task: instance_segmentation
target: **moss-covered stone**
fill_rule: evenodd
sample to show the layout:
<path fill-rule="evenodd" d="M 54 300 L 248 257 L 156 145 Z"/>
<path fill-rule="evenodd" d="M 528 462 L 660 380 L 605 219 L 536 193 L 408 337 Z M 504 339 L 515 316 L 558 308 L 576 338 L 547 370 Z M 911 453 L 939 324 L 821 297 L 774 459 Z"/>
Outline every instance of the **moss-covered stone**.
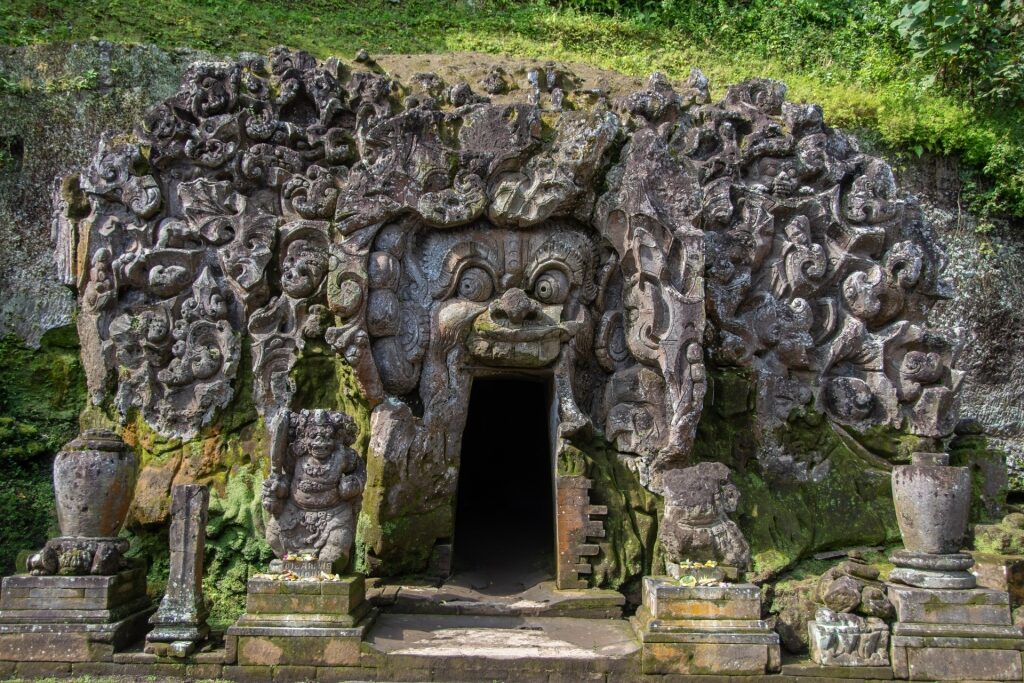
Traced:
<path fill-rule="evenodd" d="M 710 372 L 710 386 L 694 446 L 694 460 L 720 461 L 733 468 L 733 477 L 742 494 L 736 520 L 751 544 L 755 580 L 769 580 L 809 553 L 830 548 L 897 542 L 899 534 L 892 505 L 888 463 L 850 440 L 843 430 L 809 408 L 794 412 L 788 421 L 769 435 L 760 434 L 755 421 L 753 386 L 747 374 L 741 370 L 717 368 Z M 786 477 L 763 466 L 765 461 L 795 463 Z"/>
<path fill-rule="evenodd" d="M 85 404 L 86 394 L 84 375 L 78 355 L 78 342 L 72 325 L 54 329 L 43 335 L 38 349 L 31 349 L 12 336 L 0 340 L 0 575 L 14 572 L 16 558 L 30 550 L 36 550 L 57 530 L 51 473 L 53 457 L 62 445 L 77 434 L 78 414 Z"/>
<path fill-rule="evenodd" d="M 590 493 L 590 503 L 607 506 L 608 512 L 604 519 L 605 537 L 598 542 L 601 552 L 592 560 L 593 572 L 588 580 L 595 587 L 619 589 L 628 595 L 639 594 L 641 577 L 652 573 L 657 557 L 657 522 L 662 500 L 642 486 L 635 472 L 628 468 L 613 446 L 597 436 L 583 443 L 572 445 L 559 460 L 559 474 L 585 474 L 592 482 Z"/>
<path fill-rule="evenodd" d="M 985 436 L 981 434 L 966 434 L 957 436 L 949 443 L 950 464 L 969 467 L 971 473 L 972 491 L 971 522 L 987 522 L 998 520 L 1003 513 L 1009 486 L 1006 454 L 999 449 L 991 447 Z"/>

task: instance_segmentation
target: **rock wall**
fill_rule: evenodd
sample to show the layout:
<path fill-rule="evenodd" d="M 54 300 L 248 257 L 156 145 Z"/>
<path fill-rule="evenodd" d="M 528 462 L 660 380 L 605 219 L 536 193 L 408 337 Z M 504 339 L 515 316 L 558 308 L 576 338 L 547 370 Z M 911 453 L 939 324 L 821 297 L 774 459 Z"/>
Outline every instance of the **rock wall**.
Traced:
<path fill-rule="evenodd" d="M 62 349 L 75 349 L 68 325 L 73 316 L 73 296 L 56 276 L 50 220 L 53 202 L 68 197 L 54 180 L 81 171 L 104 130 L 129 130 L 145 109 L 174 92 L 188 63 L 201 55 L 95 44 L 6 50 L 0 54 L 0 208 L 0 278 L 5 296 L 0 303 L 0 333 L 10 334 L 4 358 L 52 358 L 46 331 L 60 328 Z M 742 495 L 738 521 L 751 542 L 758 578 L 769 580 L 804 555 L 822 548 L 891 542 L 897 539 L 888 493 L 888 467 L 908 453 L 914 438 L 894 430 L 853 431 L 834 427 L 812 410 L 795 411 L 778 426 L 770 447 L 810 466 L 805 480 L 781 484 L 757 457 L 769 446 L 755 438 L 751 427 L 758 414 L 756 382 L 740 371 L 711 369 L 709 393 L 693 450 L 696 459 L 724 461 L 734 469 Z M 131 415 L 123 437 L 139 449 L 142 471 L 129 522 L 136 553 L 150 559 L 155 591 L 166 572 L 165 528 L 171 484 L 199 480 L 212 484 L 206 587 L 216 602 L 215 617 L 231 618 L 251 567 L 265 566 L 270 551 L 262 540 L 258 490 L 265 473 L 265 427 L 251 402 L 253 377 L 241 371 L 233 398 L 216 422 L 188 441 L 163 438 L 151 431 L 140 414 Z M 969 336 L 959 365 L 969 372 L 964 390 L 964 415 L 977 417 L 1011 458 L 1020 456 L 1021 335 L 1001 334 L 1008 324 L 1020 328 L 1021 279 L 1012 275 L 1020 242 L 1007 238 L 1004 251 L 989 254 L 973 231 L 958 227 L 948 199 L 925 171 L 909 177 L 948 248 L 957 297 L 932 314 L 937 323 L 966 327 Z M 608 585 L 627 585 L 659 565 L 653 549 L 658 501 L 619 460 L 609 443 L 586 443 L 559 469 L 598 480 L 592 502 L 609 506 L 608 537 L 595 567 L 594 579 Z M 350 369 L 327 349 L 309 345 L 295 366 L 296 395 L 304 405 L 347 410 L 360 424 L 359 452 L 369 448 L 369 411 Z M 498 61 L 486 56 L 385 57 L 379 66 L 402 79 L 427 70 L 446 76 L 469 69 L 481 77 Z M 38 464 L 73 430 L 72 414 L 85 405 L 82 369 L 69 360 L 67 383 L 75 388 L 70 397 L 50 401 L 61 417 L 46 446 L 32 456 Z M 613 96 L 641 88 L 640 80 L 573 67 L 574 72 L 606 87 Z M 991 455 L 977 437 L 962 435 L 964 460 L 990 465 Z M 37 515 L 22 543 L 39 545 L 47 532 Z M 111 416 L 90 408 L 81 415 L 84 424 L 109 422 Z M 500 61 L 509 71 L 540 65 L 526 60 Z M 251 367 L 251 348 L 243 344 L 239 367 Z M 375 472 L 371 466 L 367 498 L 372 501 Z M 46 466 L 35 467 L 35 481 L 45 480 Z M 359 540 L 363 557 L 368 539 L 364 528 Z M 981 506 L 978 515 L 998 512 Z M 396 526 L 393 533 L 416 533 Z"/>

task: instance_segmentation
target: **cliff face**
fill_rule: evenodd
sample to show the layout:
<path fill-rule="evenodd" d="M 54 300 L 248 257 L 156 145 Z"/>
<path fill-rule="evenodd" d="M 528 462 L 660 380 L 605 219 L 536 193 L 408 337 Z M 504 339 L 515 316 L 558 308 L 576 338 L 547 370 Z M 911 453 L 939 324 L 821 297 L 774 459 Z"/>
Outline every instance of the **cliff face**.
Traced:
<path fill-rule="evenodd" d="M 54 204 L 74 195 L 62 191 L 61 179 L 82 171 L 104 131 L 129 131 L 148 108 L 174 93 L 189 62 L 207 55 L 96 43 L 0 50 L 0 291 L 0 331 L 6 380 L 0 390 L 0 444 L 36 444 L 19 455 L 0 459 L 0 478 L 28 482 L 34 506 L 1 511 L 0 528 L 17 528 L 0 542 L 0 572 L 10 572 L 16 551 L 41 545 L 52 523 L 48 484 L 51 455 L 79 426 L 110 419 L 87 405 L 83 370 L 76 353 L 74 295 L 59 276 L 60 249 L 50 231 Z M 884 543 L 898 539 L 888 496 L 888 462 L 906 456 L 909 435 L 878 431 L 852 436 L 829 429 L 821 416 L 808 411 L 781 424 L 777 440 L 791 453 L 815 453 L 814 462 L 829 460 L 833 465 L 790 487 L 778 490 L 758 468 L 755 455 L 760 447 L 748 426 L 755 420 L 757 401 L 749 376 L 724 372 L 713 374 L 694 450 L 696 458 L 724 462 L 739 471 L 740 523 L 751 543 L 759 576 L 767 580 L 807 553 L 826 547 Z M 958 179 L 953 162 L 925 160 L 902 172 L 901 185 L 919 196 L 947 251 L 953 297 L 931 313 L 936 326 L 962 329 L 963 350 L 958 365 L 968 373 L 962 391 L 962 416 L 979 420 L 999 453 L 969 429 L 953 439 L 955 458 L 976 465 L 978 488 L 977 517 L 996 516 L 1001 488 L 998 461 L 1005 456 L 1011 465 L 1024 460 L 1024 289 L 1022 242 L 1010 226 L 982 236 L 970 216 L 957 211 Z M 138 414 L 128 420 L 123 437 L 139 450 L 142 469 L 128 526 L 137 553 L 150 559 L 155 590 L 165 574 L 165 533 L 171 484 L 197 480 L 212 485 L 206 586 L 216 602 L 215 616 L 231 618 L 251 567 L 265 566 L 270 551 L 263 542 L 258 494 L 265 469 L 265 429 L 252 404 L 251 348 L 243 346 L 236 395 L 212 426 L 186 442 L 156 436 Z M 606 444 L 594 442 L 581 451 L 577 466 L 602 475 L 594 495 L 610 508 L 609 539 L 597 579 L 620 585 L 628 577 L 649 571 L 658 501 L 633 481 Z M 313 405 L 347 410 L 361 424 L 360 451 L 367 449 L 369 414 L 350 372 L 334 355 L 313 346 L 295 368 L 298 391 Z M 445 76 L 468 70 L 484 75 L 498 60 L 483 56 L 445 55 L 380 58 L 382 68 L 405 79 L 422 70 Z M 575 72 L 603 82 L 614 95 L 641 87 L 638 80 L 573 66 Z M 388 533 L 408 533 L 398 524 Z"/>

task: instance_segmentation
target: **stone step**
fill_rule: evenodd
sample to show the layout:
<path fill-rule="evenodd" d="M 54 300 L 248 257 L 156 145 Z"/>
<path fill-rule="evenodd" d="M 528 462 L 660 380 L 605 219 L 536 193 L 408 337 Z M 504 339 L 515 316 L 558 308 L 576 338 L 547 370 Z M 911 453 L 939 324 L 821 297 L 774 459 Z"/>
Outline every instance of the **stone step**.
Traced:
<path fill-rule="evenodd" d="M 371 602 L 383 612 L 399 614 L 433 614 L 477 616 L 535 616 L 601 619 L 616 619 L 621 617 L 625 601 L 624 596 L 616 591 L 596 589 L 557 590 L 553 581 L 546 581 L 517 592 L 507 591 L 477 590 L 467 585 L 446 584 L 441 586 L 385 585 L 378 584 L 368 588 L 367 595 Z"/>
<path fill-rule="evenodd" d="M 475 670 L 494 678 L 501 671 L 533 671 L 565 674 L 602 672 L 639 673 L 639 646 L 627 621 L 620 619 L 599 620 L 563 617 L 524 617 L 382 614 L 367 635 L 366 644 L 378 655 L 381 667 L 399 669 L 406 673 L 419 670 L 430 671 L 433 680 L 444 680 L 448 672 L 451 680 L 461 680 Z"/>

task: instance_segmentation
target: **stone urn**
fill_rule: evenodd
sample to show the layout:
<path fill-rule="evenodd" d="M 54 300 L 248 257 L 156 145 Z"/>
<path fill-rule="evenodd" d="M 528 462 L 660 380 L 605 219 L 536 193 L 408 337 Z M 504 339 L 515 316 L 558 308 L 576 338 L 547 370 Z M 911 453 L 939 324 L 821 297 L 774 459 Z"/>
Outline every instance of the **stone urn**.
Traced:
<path fill-rule="evenodd" d="M 33 574 L 112 574 L 124 569 L 127 563 L 124 554 L 128 548 L 128 542 L 117 535 L 125 519 L 133 494 L 136 472 L 136 459 L 134 454 L 115 433 L 108 430 L 86 430 L 64 447 L 55 458 L 53 476 L 59 527 L 62 535 L 47 542 L 46 547 L 29 559 L 28 566 Z"/>
<path fill-rule="evenodd" d="M 54 485 L 59 525 L 63 536 L 79 538 L 100 538 L 116 536 L 126 517 L 133 493 L 136 470 L 136 459 L 134 454 L 114 432 L 96 429 L 85 431 L 66 445 L 57 455 L 54 464 Z"/>
<path fill-rule="evenodd" d="M 949 455 L 941 453 L 914 453 L 911 464 L 895 467 L 892 474 L 892 488 L 898 523 L 906 550 L 917 553 L 940 554 L 953 554 L 959 552 L 967 529 L 971 492 L 969 468 L 949 466 Z"/>

